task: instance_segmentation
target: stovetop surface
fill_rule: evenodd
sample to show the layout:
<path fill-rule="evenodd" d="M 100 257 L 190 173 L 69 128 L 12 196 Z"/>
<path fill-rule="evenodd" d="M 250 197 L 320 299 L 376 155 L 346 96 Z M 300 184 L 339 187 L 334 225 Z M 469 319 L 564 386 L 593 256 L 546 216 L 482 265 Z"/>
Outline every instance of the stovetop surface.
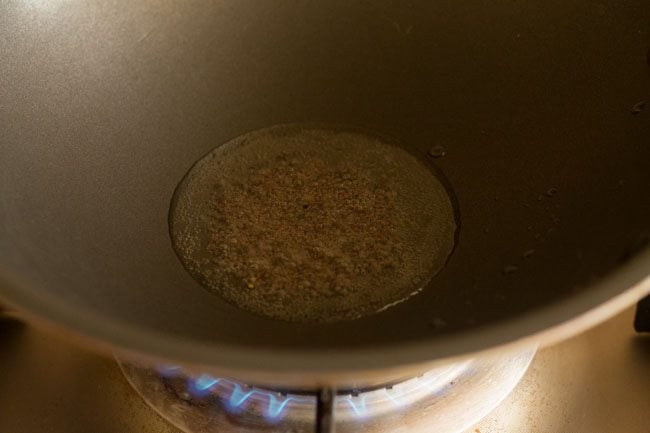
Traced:
<path fill-rule="evenodd" d="M 541 350 L 533 361 L 529 370 L 512 394 L 493 412 L 465 433 L 513 433 L 518 432 L 571 433 L 650 433 L 650 337 L 635 336 L 633 329 L 633 310 L 629 310 L 598 327 L 555 346 Z M 48 332 L 12 321 L 0 319 L 0 432 L 25 433 L 45 432 L 60 433 L 180 433 L 145 404 L 126 381 L 114 360 L 88 351 Z"/>

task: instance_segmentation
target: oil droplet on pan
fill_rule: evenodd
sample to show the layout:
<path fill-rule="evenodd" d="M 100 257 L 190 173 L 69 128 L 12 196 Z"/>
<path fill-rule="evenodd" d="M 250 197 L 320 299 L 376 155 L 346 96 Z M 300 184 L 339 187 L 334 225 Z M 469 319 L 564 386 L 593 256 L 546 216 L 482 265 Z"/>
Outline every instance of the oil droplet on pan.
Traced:
<path fill-rule="evenodd" d="M 434 158 L 440 158 L 446 155 L 446 149 L 442 146 L 441 145 L 437 145 L 432 147 L 431 147 L 428 152 L 429 155 Z"/>

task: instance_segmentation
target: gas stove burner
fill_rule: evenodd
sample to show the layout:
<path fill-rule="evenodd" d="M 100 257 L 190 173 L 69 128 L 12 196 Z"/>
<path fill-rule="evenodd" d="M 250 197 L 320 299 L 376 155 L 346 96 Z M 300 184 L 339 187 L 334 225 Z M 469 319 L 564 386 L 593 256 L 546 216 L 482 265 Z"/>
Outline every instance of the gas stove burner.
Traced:
<path fill-rule="evenodd" d="M 289 393 L 248 386 L 239 382 L 222 378 L 217 378 L 204 374 L 194 378 L 184 375 L 180 367 L 163 366 L 156 369 L 165 380 L 167 386 L 182 393 L 182 397 L 216 399 L 217 404 L 230 413 L 239 413 L 248 406 L 248 410 L 256 411 L 257 415 L 271 422 L 279 421 L 289 415 L 293 416 L 308 417 L 312 415 L 317 401 L 317 395 L 300 392 Z M 417 402 L 429 394 L 441 394 L 460 376 L 467 372 L 468 361 L 432 371 L 419 377 L 393 385 L 370 390 L 354 390 L 338 391 L 334 406 L 337 420 L 348 421 L 381 416 Z"/>
<path fill-rule="evenodd" d="M 348 390 L 337 393 L 331 402 L 337 433 L 365 433 L 402 431 L 410 433 L 429 433 L 433 431 L 460 432 L 470 427 L 494 409 L 514 388 L 528 368 L 536 349 L 531 348 L 517 353 L 504 353 L 486 358 L 479 358 L 458 362 L 433 369 L 420 376 L 390 386 L 366 390 Z M 179 366 L 147 367 L 117 360 L 126 377 L 147 403 L 171 423 L 187 433 L 262 433 L 266 432 L 313 433 L 317 422 L 317 408 L 319 401 L 318 395 L 301 392 L 278 391 L 246 384 L 245 382 L 206 374 L 194 375 Z"/>

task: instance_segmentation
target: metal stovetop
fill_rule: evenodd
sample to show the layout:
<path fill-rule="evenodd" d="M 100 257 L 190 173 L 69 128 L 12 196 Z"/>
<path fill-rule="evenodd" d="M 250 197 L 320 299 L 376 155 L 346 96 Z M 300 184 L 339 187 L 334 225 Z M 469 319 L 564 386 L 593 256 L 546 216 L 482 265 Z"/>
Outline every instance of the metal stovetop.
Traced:
<path fill-rule="evenodd" d="M 540 351 L 523 379 L 512 394 L 489 416 L 470 429 L 467 433 L 512 433 L 516 432 L 573 433 L 650 433 L 650 337 L 635 336 L 632 326 L 633 311 L 629 310 L 598 327 L 563 343 Z M 114 360 L 91 352 L 50 333 L 13 321 L 0 319 L 0 432 L 25 433 L 45 432 L 58 433 L 179 433 L 144 403 L 126 381 Z"/>

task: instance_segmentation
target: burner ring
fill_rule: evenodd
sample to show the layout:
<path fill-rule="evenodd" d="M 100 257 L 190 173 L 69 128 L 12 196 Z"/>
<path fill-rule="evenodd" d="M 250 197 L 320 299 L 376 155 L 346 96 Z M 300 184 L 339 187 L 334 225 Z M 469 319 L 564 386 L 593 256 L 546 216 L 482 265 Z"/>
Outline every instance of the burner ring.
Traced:
<path fill-rule="evenodd" d="M 367 390 L 340 390 L 332 403 L 337 432 L 342 433 L 363 431 L 367 433 L 393 431 L 406 424 L 413 433 L 436 431 L 461 432 L 477 422 L 489 413 L 512 391 L 526 371 L 536 351 L 536 346 L 514 353 L 504 353 L 488 358 L 470 359 L 431 370 L 418 377 L 394 384 Z M 313 393 L 281 391 L 246 385 L 242 382 L 224 378 L 216 378 L 209 375 L 187 376 L 180 367 L 168 366 L 151 368 L 117 360 L 127 379 L 151 407 L 173 424 L 187 433 L 204 433 L 237 431 L 237 433 L 290 431 L 294 433 L 314 433 L 316 421 L 317 396 Z"/>

